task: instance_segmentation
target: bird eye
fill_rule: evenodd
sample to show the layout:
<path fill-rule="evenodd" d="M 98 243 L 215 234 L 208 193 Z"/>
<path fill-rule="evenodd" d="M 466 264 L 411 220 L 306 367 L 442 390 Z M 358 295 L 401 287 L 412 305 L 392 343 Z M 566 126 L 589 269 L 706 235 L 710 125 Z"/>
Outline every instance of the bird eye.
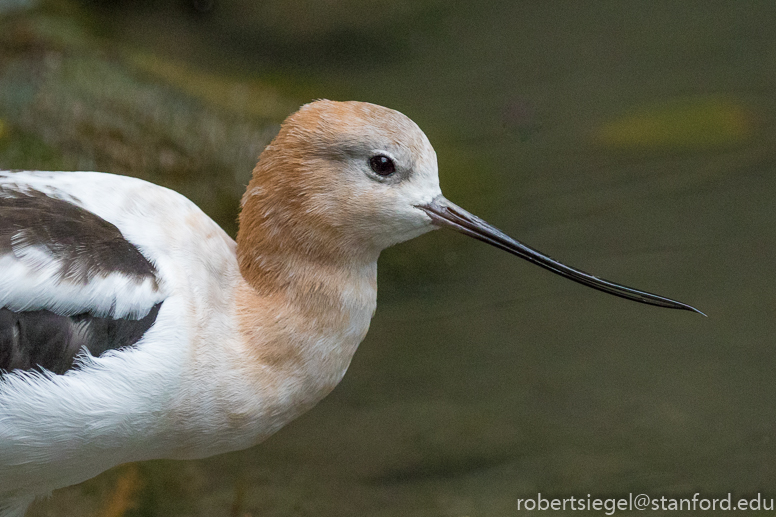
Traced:
<path fill-rule="evenodd" d="M 388 176 L 396 171 L 395 165 L 392 159 L 384 155 L 376 155 L 371 157 L 369 161 L 370 167 L 372 171 L 381 176 Z"/>

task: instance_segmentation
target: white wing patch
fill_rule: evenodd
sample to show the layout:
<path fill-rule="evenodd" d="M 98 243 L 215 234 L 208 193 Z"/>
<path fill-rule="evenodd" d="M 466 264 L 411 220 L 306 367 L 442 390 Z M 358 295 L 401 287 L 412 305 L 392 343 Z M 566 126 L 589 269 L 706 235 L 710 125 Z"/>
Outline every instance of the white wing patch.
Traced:
<path fill-rule="evenodd" d="M 45 309 L 63 315 L 73 315 L 85 312 L 101 317 L 140 319 L 148 314 L 152 307 L 165 298 L 153 277 L 146 277 L 140 281 L 135 277 L 115 272 L 104 276 L 97 274 L 85 283 L 72 281 L 61 276 L 61 264 L 42 247 L 30 246 L 17 253 L 0 256 L 0 306 L 16 311 Z"/>

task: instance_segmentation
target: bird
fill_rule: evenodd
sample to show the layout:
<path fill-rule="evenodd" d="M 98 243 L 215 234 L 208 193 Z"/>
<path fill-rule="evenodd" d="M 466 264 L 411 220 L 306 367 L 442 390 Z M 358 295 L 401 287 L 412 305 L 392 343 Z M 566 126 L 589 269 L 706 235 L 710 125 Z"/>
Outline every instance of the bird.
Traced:
<path fill-rule="evenodd" d="M 436 154 L 426 135 L 411 119 L 397 111 L 365 102 L 318 100 L 304 105 L 282 123 L 278 134 L 262 152 L 241 202 L 238 233 L 235 241 L 192 202 L 176 192 L 136 178 L 95 172 L 0 171 L 0 517 L 21 517 L 33 500 L 55 489 L 79 483 L 121 463 L 161 458 L 196 459 L 255 446 L 316 404 L 339 384 L 368 328 L 376 307 L 378 256 L 383 249 L 442 227 L 454 229 L 579 283 L 616 296 L 661 307 L 701 312 L 688 304 L 611 282 L 565 265 L 516 240 L 446 199 L 440 189 Z"/>

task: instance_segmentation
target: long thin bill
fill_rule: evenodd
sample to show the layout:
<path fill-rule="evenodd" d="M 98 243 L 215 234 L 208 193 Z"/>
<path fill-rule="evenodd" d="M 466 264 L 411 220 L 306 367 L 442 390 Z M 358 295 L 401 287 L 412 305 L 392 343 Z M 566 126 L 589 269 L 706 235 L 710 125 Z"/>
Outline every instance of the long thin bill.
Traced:
<path fill-rule="evenodd" d="M 642 303 L 662 307 L 692 311 L 705 316 L 703 312 L 691 306 L 678 301 L 611 282 L 563 264 L 540 252 L 515 240 L 476 216 L 459 207 L 441 196 L 437 196 L 430 204 L 416 206 L 428 214 L 437 226 L 447 227 L 520 257 L 541 267 L 579 283 L 610 294 Z"/>

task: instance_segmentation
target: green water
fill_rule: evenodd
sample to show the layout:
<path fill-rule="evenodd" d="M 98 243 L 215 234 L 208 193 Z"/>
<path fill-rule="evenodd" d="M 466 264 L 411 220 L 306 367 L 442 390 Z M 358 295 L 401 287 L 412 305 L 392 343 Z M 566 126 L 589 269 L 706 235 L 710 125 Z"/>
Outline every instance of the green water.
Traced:
<path fill-rule="evenodd" d="M 212 36 L 235 20 L 222 6 L 218 26 L 206 18 L 189 17 L 180 23 L 142 12 L 99 10 L 95 18 L 107 37 L 221 73 L 268 78 L 302 102 L 318 97 L 372 101 L 403 111 L 423 127 L 438 151 L 442 186 L 448 197 L 514 236 L 563 261 L 600 276 L 692 303 L 709 317 L 637 305 L 578 286 L 485 245 L 443 230 L 387 251 L 381 259 L 380 304 L 369 333 L 341 385 L 317 407 L 257 448 L 196 462 L 152 462 L 138 465 L 143 487 L 127 516 L 515 516 L 517 498 L 544 496 L 678 495 L 776 495 L 775 282 L 776 106 L 776 6 L 771 2 L 527 2 L 437 3 L 355 32 L 352 46 L 344 36 L 315 53 L 303 45 L 270 46 L 266 35 L 252 35 L 247 21 L 220 39 Z M 39 505 L 33 515 L 97 515 L 125 470 L 118 469 Z M 254 53 L 262 44 L 288 52 L 288 63 L 272 52 Z"/>

